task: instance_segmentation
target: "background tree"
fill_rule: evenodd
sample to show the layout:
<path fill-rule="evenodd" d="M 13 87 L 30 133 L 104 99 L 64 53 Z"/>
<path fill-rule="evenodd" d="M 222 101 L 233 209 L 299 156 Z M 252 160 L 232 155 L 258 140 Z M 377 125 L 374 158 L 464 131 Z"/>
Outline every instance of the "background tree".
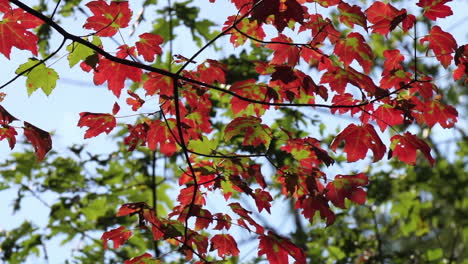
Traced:
<path fill-rule="evenodd" d="M 50 209 L 49 221 L 43 229 L 28 221 L 0 235 L 2 260 L 20 264 L 34 254 L 49 258 L 48 241 L 60 237 L 65 242 L 81 239 L 80 248 L 72 252 L 69 261 L 83 263 L 118 262 L 135 263 L 228 261 L 285 263 L 292 258 L 299 264 L 308 261 L 346 263 L 407 263 L 408 259 L 416 263 L 438 262 L 465 263 L 466 195 L 466 135 L 459 128 L 460 142 L 449 142 L 451 146 L 457 145 L 457 156 L 440 151 L 429 135 L 432 127 L 452 128 L 457 120 L 456 105 L 466 83 L 467 52 L 446 30 L 433 23 L 453 14 L 446 2 L 421 1 L 407 8 L 377 1 L 358 5 L 341 1 L 232 1 L 236 9 L 217 32 L 214 22 L 199 17 L 199 9 L 190 1 L 159 4 L 153 1 L 134 4 L 123 1 L 57 1 L 54 5 L 39 0 L 36 6 L 13 0 L 0 2 L 2 42 L 0 51 L 9 59 L 12 48 L 27 50 L 36 56 L 19 65 L 13 79 L 4 83 L 4 88 L 24 74 L 29 95 L 40 89 L 47 95 L 52 93 L 60 74 L 54 66 L 66 56 L 67 65 L 91 73 L 95 85 L 105 85 L 119 99 L 109 102 L 109 113 L 82 112 L 77 126 L 86 127 L 84 138 L 90 138 L 113 131 L 119 147 L 109 153 L 98 155 L 80 144 L 69 147 L 68 155 L 51 150 L 51 138 L 47 132 L 26 121 L 19 128 L 17 116 L 0 107 L 1 137 L 13 148 L 20 130 L 35 149 L 17 153 L 2 164 L 2 189 L 17 189 L 13 210 L 20 210 L 24 196 L 32 195 Z M 289 206 L 295 226 L 290 234 L 278 228 L 267 217 L 283 199 Z M 173 51 L 177 41 L 188 42 L 184 32 L 189 33 L 199 49 L 186 57 Z M 337 132 L 327 127 L 330 114 L 349 117 Z M 86 36 L 67 27 L 66 19 L 75 15 L 87 31 Z M 208 48 L 224 51 L 225 58 L 199 60 Z M 237 258 L 253 242 L 258 258 Z M 229 38 L 234 47 L 246 47 L 233 53 L 218 42 L 222 37 Z M 439 78 L 450 85 L 436 87 Z M 384 164 L 379 162 L 386 155 L 392 159 Z M 410 169 L 401 162 L 417 166 Z M 127 78 L 133 82 L 127 90 Z M 117 129 L 117 119 L 124 124 Z M 112 242 L 113 249 L 104 250 Z"/>

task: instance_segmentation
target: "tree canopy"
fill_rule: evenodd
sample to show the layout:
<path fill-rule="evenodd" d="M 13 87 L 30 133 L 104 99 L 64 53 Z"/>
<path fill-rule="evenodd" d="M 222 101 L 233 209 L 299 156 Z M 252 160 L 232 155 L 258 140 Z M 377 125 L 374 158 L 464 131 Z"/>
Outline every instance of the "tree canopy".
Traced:
<path fill-rule="evenodd" d="M 7 66 L 13 70 L 0 87 L 0 138 L 3 147 L 18 150 L 0 163 L 0 190 L 12 192 L 13 213 L 24 210 L 26 197 L 33 197 L 47 210 L 48 218 L 43 225 L 27 220 L 8 230 L 0 230 L 0 258 L 7 263 L 23 263 L 35 258 L 51 261 L 58 250 L 49 244 L 57 239 L 63 244 L 80 243 L 63 258 L 69 263 L 273 263 L 466 263 L 468 257 L 465 244 L 468 239 L 466 157 L 468 149 L 465 122 L 468 70 L 468 46 L 441 23 L 458 12 L 449 0 L 391 1 L 298 0 L 136 1 L 39 1 L 0 0 L 0 50 Z M 68 125 L 82 128 L 83 141 L 71 143 L 67 148 L 54 147 L 54 135 L 9 109 L 8 99 L 16 90 L 8 88 L 23 81 L 28 96 L 43 93 L 48 97 L 61 88 L 62 77 L 70 70 L 112 95 L 112 100 L 99 100 L 107 109 L 104 113 L 82 108 L 77 121 Z M 93 139 L 110 138 L 114 145 L 96 152 Z M 452 131 L 450 137 L 440 137 L 442 131 Z M 85 90 L 86 96 L 95 97 L 93 90 Z M 212 19 L 222 14 L 222 22 Z"/>

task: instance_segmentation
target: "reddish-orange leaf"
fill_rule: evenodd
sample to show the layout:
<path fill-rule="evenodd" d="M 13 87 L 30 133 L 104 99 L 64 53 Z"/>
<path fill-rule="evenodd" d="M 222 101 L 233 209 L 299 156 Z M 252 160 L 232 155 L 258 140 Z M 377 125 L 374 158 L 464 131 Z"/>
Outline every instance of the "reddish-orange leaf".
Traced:
<path fill-rule="evenodd" d="M 351 6 L 345 2 L 341 2 L 338 6 L 338 10 L 340 11 L 340 21 L 350 28 L 354 28 L 355 23 L 356 24 L 362 26 L 363 28 L 367 30 L 367 20 L 365 15 L 362 11 L 360 6 L 355 5 Z"/>
<path fill-rule="evenodd" d="M 99 113 L 82 112 L 80 115 L 80 119 L 77 126 L 81 127 L 85 126 L 89 127 L 84 136 L 84 139 L 94 137 L 104 132 L 108 134 L 115 128 L 116 124 L 116 120 L 114 116 L 110 114 Z"/>
<path fill-rule="evenodd" d="M 138 68 L 114 62 L 108 59 L 102 58 L 99 63 L 94 73 L 94 82 L 96 85 L 100 85 L 107 81 L 108 87 L 117 97 L 120 97 L 121 91 L 124 88 L 126 79 L 131 79 L 132 81 L 139 82 L 141 81 L 142 74 L 142 70 Z M 127 57 L 124 55 L 127 48 L 126 44 L 123 46 L 119 47 L 119 57 L 123 58 Z"/>
<path fill-rule="evenodd" d="M 338 41 L 335 46 L 334 53 L 338 55 L 343 62 L 345 66 L 349 66 L 353 60 L 357 60 L 357 61 L 363 68 L 365 73 L 369 73 L 373 64 L 373 53 L 371 48 L 366 42 L 364 38 L 361 34 L 356 32 L 352 32 L 345 38 Z"/>
<path fill-rule="evenodd" d="M 111 240 L 113 241 L 113 248 L 116 249 L 118 248 L 129 239 L 132 234 L 132 232 L 124 227 L 125 226 L 120 226 L 119 228 L 113 229 L 104 233 L 101 238 L 103 242 L 104 249 L 108 249 L 108 241 Z"/>
<path fill-rule="evenodd" d="M 4 54 L 9 60 L 12 47 L 24 50 L 28 50 L 37 56 L 38 48 L 37 41 L 38 43 L 38 37 L 28 29 L 35 28 L 43 23 L 43 21 L 28 13 L 21 9 L 17 8 L 5 13 L 2 20 L 0 22 L 0 53 Z"/>
<path fill-rule="evenodd" d="M 8 0 L 0 0 L 0 12 L 6 13 L 10 11 L 11 7 Z"/>
<path fill-rule="evenodd" d="M 243 20 L 237 23 L 236 28 L 239 30 L 233 29 L 227 33 L 231 35 L 230 37 L 230 41 L 235 48 L 244 44 L 248 38 L 242 33 L 244 33 L 258 40 L 263 40 L 266 35 L 261 27 L 256 20 L 251 21 L 247 18 L 244 18 Z M 234 15 L 228 17 L 226 22 L 224 24 L 223 30 L 225 30 L 229 27 L 232 26 L 238 16 Z M 262 44 L 258 42 L 254 42 L 258 47 Z"/>
<path fill-rule="evenodd" d="M 138 36 L 140 37 L 140 41 L 136 42 L 135 46 L 136 46 L 139 55 L 142 55 L 145 60 L 149 62 L 153 61 L 155 57 L 155 55 L 160 55 L 162 54 L 162 50 L 160 46 L 164 41 L 164 40 L 160 35 L 149 33 L 145 33 Z"/>
<path fill-rule="evenodd" d="M 269 192 L 260 189 L 256 189 L 255 192 L 254 196 L 256 205 L 260 213 L 264 208 L 268 213 L 271 213 L 270 210 L 271 205 L 270 202 L 274 201 Z"/>
<path fill-rule="evenodd" d="M 173 82 L 171 78 L 167 76 L 152 72 L 148 74 L 148 78 L 144 83 L 143 87 L 146 91 L 146 95 L 152 96 L 153 95 L 157 94 L 161 96 L 162 98 L 167 99 L 171 98 L 173 94 Z"/>
<path fill-rule="evenodd" d="M 213 222 L 213 217 L 211 213 L 208 210 L 200 208 L 196 214 L 197 217 L 195 223 L 195 229 L 196 231 L 200 230 L 207 229 L 209 225 Z"/>
<path fill-rule="evenodd" d="M 446 3 L 452 1 L 450 0 L 421 0 L 416 4 L 424 9 L 424 16 L 434 21 L 438 18 L 444 18 L 453 14 L 452 10 L 449 6 L 445 5 Z"/>
<path fill-rule="evenodd" d="M 270 264 L 289 264 L 288 256 L 290 256 L 294 259 L 296 264 L 306 264 L 306 258 L 303 250 L 294 244 L 288 239 L 277 235 L 270 231 L 269 231 L 268 235 L 262 235 L 260 236 L 258 256 L 266 255 L 267 258 Z"/>
<path fill-rule="evenodd" d="M 424 38 L 420 39 L 420 43 L 422 44 L 427 41 L 429 42 L 429 49 L 432 49 L 438 61 L 446 68 L 450 65 L 453 57 L 452 54 L 457 50 L 457 44 L 455 38 L 451 34 L 444 31 L 438 26 L 434 26 L 430 31 Z"/>
<path fill-rule="evenodd" d="M 238 117 L 233 120 L 226 126 L 224 136 L 225 140 L 228 141 L 237 136 L 243 136 L 244 139 L 242 144 L 246 146 L 249 145 L 256 147 L 262 144 L 267 147 L 270 143 L 271 139 L 271 129 L 267 125 L 261 124 L 262 120 L 256 117 L 251 116 L 249 117 Z"/>
<path fill-rule="evenodd" d="M 132 12 L 129 8 L 128 1 L 112 1 L 109 5 L 103 0 L 93 1 L 85 5 L 90 9 L 94 16 L 89 17 L 83 27 L 87 29 L 93 29 L 96 31 L 95 35 L 103 37 L 110 37 L 116 34 L 119 29 L 127 27 L 130 20 L 132 16 Z"/>
<path fill-rule="evenodd" d="M 138 109 L 142 107 L 142 105 L 146 102 L 142 99 L 135 93 L 130 90 L 127 90 L 127 93 L 132 97 L 130 97 L 126 99 L 126 103 L 131 106 L 133 111 L 137 111 Z"/>
<path fill-rule="evenodd" d="M 10 149 L 13 149 L 16 143 L 16 137 L 17 133 L 15 129 L 15 128 L 12 127 L 7 125 L 2 125 L 0 128 L 0 141 L 6 138 L 9 144 Z"/>
<path fill-rule="evenodd" d="M 281 64 L 285 63 L 290 66 L 293 67 L 298 63 L 300 54 L 300 50 L 297 46 L 293 45 L 277 44 L 267 44 L 266 47 L 271 49 L 274 51 L 273 55 L 273 59 L 271 60 L 271 64 L 277 64 L 281 65 Z M 293 43 L 292 39 L 283 34 L 279 34 L 279 36 L 270 40 L 276 42 L 289 43 Z"/>
<path fill-rule="evenodd" d="M 248 229 L 248 227 L 245 223 L 244 221 L 245 219 L 248 223 L 256 228 L 256 233 L 259 234 L 263 234 L 265 230 L 263 226 L 259 225 L 257 222 L 252 219 L 250 215 L 252 212 L 245 209 L 238 203 L 231 203 L 227 205 L 231 208 L 231 210 L 240 216 L 242 221 L 237 221 L 243 226 Z"/>
<path fill-rule="evenodd" d="M 149 208 L 148 207 L 148 205 L 144 202 L 138 202 L 134 203 L 130 203 L 124 204 L 120 207 L 118 213 L 117 212 L 116 216 L 124 216 L 133 214 L 139 212 L 141 212 L 141 210 Z"/>
<path fill-rule="evenodd" d="M 387 127 L 388 126 L 401 125 L 404 121 L 404 116 L 403 118 L 404 113 L 403 111 L 396 109 L 390 105 L 386 104 L 379 106 L 375 112 L 373 114 L 381 131 L 383 132 Z"/>
<path fill-rule="evenodd" d="M 39 161 L 43 160 L 43 159 L 48 151 L 52 148 L 52 142 L 51 137 L 49 133 L 43 130 L 38 128 L 31 124 L 25 121 L 24 122 L 24 127 L 23 125 L 24 133 L 24 134 L 27 140 L 28 141 L 32 144 L 35 150 L 37 158 Z"/>
<path fill-rule="evenodd" d="M 198 205 L 204 205 L 205 203 L 205 199 L 202 194 L 197 188 L 195 198 L 193 201 L 194 196 L 194 192 L 195 190 L 194 186 L 190 186 L 185 188 L 181 190 L 177 199 L 183 206 L 188 205 L 193 202 L 193 204 Z"/>
<path fill-rule="evenodd" d="M 214 60 L 208 59 L 203 63 L 197 66 L 197 73 L 199 74 L 200 78 L 201 81 L 208 84 L 212 84 L 215 82 L 221 83 L 225 83 L 225 65 L 222 64 Z"/>
<path fill-rule="evenodd" d="M 135 126 L 133 126 L 129 124 L 127 124 L 127 130 L 128 128 L 130 134 L 124 139 L 124 144 L 129 146 L 127 151 L 133 151 L 138 145 L 142 146 L 146 146 L 147 134 L 149 127 L 146 123 L 140 123 Z"/>
<path fill-rule="evenodd" d="M 468 82 L 468 45 L 461 45 L 456 51 L 454 58 L 455 63 L 457 66 L 453 73 L 454 80 L 459 80 L 465 77 L 464 79 L 464 83 L 467 84 Z"/>
<path fill-rule="evenodd" d="M 230 88 L 231 91 L 241 96 L 251 99 L 268 102 L 272 99 L 267 92 L 268 89 L 266 85 L 257 84 L 254 79 L 247 79 L 249 80 L 238 81 L 232 84 Z M 253 110 L 258 118 L 259 117 L 262 116 L 269 107 L 268 105 L 254 104 L 249 103 L 249 102 L 233 96 L 230 102 L 231 108 L 234 114 L 239 115 L 243 113 L 247 113 Z"/>
<path fill-rule="evenodd" d="M 232 236 L 228 234 L 217 234 L 211 238 L 211 246 L 210 251 L 218 250 L 218 256 L 223 258 L 226 256 L 238 256 L 239 254 L 240 253 L 236 242 Z"/>
<path fill-rule="evenodd" d="M 383 35 L 387 35 L 391 31 L 401 22 L 403 22 L 402 27 L 405 32 L 409 30 L 414 24 L 415 18 L 413 15 L 408 15 L 405 9 L 399 10 L 397 9 L 389 3 L 384 3 L 380 1 L 374 1 L 372 5 L 365 11 L 368 21 L 374 24 L 370 27 L 373 29 L 372 33 L 378 33 Z"/>
<path fill-rule="evenodd" d="M 360 159 L 364 159 L 369 149 L 371 149 L 374 155 L 374 162 L 381 160 L 384 155 L 386 151 L 386 148 L 377 134 L 374 128 L 371 124 L 367 124 L 358 126 L 354 124 L 350 124 L 334 139 L 330 147 L 335 152 L 341 141 L 345 141 L 345 145 L 344 150 L 347 154 L 347 158 L 348 162 L 352 162 L 356 161 Z"/>
<path fill-rule="evenodd" d="M 126 260 L 125 259 L 124 264 L 157 264 L 161 263 L 160 260 L 154 259 L 151 254 L 147 253 L 144 254 L 140 256 L 131 258 L 132 259 Z"/>
<path fill-rule="evenodd" d="M 454 126 L 457 121 L 458 114 L 457 110 L 453 107 L 449 105 L 442 104 L 439 100 L 430 100 L 432 101 L 427 101 L 417 105 L 416 108 L 419 112 L 414 114 L 418 121 L 424 121 L 429 127 L 433 127 L 437 122 L 444 128 L 449 128 Z"/>
<path fill-rule="evenodd" d="M 177 150 L 177 146 L 175 141 L 165 123 L 160 120 L 155 120 L 151 122 L 147 136 L 147 142 L 148 146 L 151 150 L 155 151 L 159 144 L 159 151 L 167 156 L 172 156 Z M 173 120 L 169 120 L 171 124 L 175 124 Z"/>
<path fill-rule="evenodd" d="M 296 209 L 303 208 L 302 213 L 308 220 L 312 221 L 317 211 L 320 212 L 320 217 L 326 220 L 326 225 L 328 226 L 334 223 L 336 216 L 330 208 L 328 204 L 328 200 L 322 194 L 314 196 L 304 196 L 296 201 L 295 207 Z"/>
<path fill-rule="evenodd" d="M 337 175 L 333 182 L 329 182 L 326 187 L 326 198 L 332 202 L 335 206 L 345 209 L 345 197 L 352 201 L 359 204 L 363 204 L 366 200 L 366 191 L 360 187 L 364 186 L 368 184 L 368 178 L 364 173 L 360 173 L 356 175 Z"/>
<path fill-rule="evenodd" d="M 232 218 L 227 214 L 218 213 L 213 216 L 214 221 L 216 224 L 216 226 L 212 229 L 217 230 L 222 230 L 223 228 L 227 230 L 229 230 L 231 226 L 231 224 Z"/>
<path fill-rule="evenodd" d="M 401 54 L 399 50 L 384 50 L 383 54 L 386 60 L 385 61 L 383 67 L 384 70 L 391 71 L 397 69 L 401 69 L 403 68 L 401 64 L 404 60 L 404 56 Z"/>
<path fill-rule="evenodd" d="M 421 151 L 432 166 L 433 166 L 435 161 L 432 157 L 430 153 L 431 149 L 426 142 L 414 135 L 408 132 L 406 132 L 403 136 L 399 135 L 396 135 L 391 138 L 391 150 L 388 156 L 396 156 L 399 160 L 404 162 L 410 165 L 416 165 L 416 151 L 419 150 Z"/>

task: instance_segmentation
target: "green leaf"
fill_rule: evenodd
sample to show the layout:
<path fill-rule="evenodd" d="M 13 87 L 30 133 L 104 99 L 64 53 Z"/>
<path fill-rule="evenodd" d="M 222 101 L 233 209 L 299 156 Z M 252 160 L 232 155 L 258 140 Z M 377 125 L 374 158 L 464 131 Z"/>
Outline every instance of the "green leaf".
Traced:
<path fill-rule="evenodd" d="M 51 68 L 46 67 L 44 63 L 34 58 L 30 58 L 27 62 L 19 66 L 15 73 L 20 74 L 27 76 L 26 84 L 27 90 L 29 96 L 35 91 L 40 87 L 46 95 L 49 95 L 56 86 L 56 81 L 60 78 L 56 71 Z"/>
<path fill-rule="evenodd" d="M 83 60 L 86 61 L 88 60 L 96 54 L 95 51 L 84 45 L 76 42 L 74 42 L 69 45 L 66 48 L 69 53 L 68 58 L 70 67 L 74 66 L 79 62 Z M 103 44 L 102 43 L 99 37 L 95 36 L 91 42 L 93 44 L 97 46 L 101 46 Z M 89 40 L 86 37 L 85 40 Z"/>
<path fill-rule="evenodd" d="M 210 140 L 205 136 L 204 135 L 202 139 L 194 140 L 189 141 L 188 147 L 189 149 L 198 153 L 209 155 L 214 153 L 212 152 L 215 151 L 218 145 L 218 142 L 214 140 Z"/>
<path fill-rule="evenodd" d="M 437 248 L 437 249 L 430 250 L 427 252 L 427 256 L 429 261 L 433 261 L 439 259 L 443 257 L 443 252 L 441 248 Z"/>

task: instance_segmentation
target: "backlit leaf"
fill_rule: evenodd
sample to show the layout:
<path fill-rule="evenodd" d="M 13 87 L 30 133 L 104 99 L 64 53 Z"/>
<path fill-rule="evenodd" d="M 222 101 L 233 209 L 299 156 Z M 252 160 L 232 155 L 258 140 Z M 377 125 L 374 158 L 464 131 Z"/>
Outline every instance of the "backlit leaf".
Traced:
<path fill-rule="evenodd" d="M 56 86 L 56 82 L 59 78 L 57 73 L 53 68 L 46 67 L 44 63 L 38 60 L 34 59 L 27 59 L 29 61 L 19 66 L 15 73 L 18 74 L 27 71 L 23 75 L 27 76 L 26 84 L 27 90 L 29 96 L 35 91 L 39 88 L 48 96 Z"/>

